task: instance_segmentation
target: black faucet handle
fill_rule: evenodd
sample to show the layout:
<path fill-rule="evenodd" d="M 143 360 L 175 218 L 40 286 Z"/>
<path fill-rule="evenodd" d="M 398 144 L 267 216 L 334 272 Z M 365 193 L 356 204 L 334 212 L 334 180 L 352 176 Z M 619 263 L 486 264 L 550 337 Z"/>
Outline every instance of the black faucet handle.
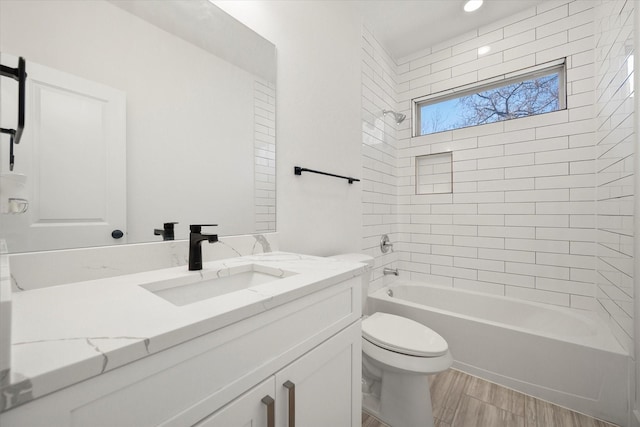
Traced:
<path fill-rule="evenodd" d="M 196 233 L 200 233 L 202 227 L 216 226 L 219 224 L 192 224 L 194 225 L 190 225 L 190 231 Z"/>
<path fill-rule="evenodd" d="M 163 229 L 154 229 L 154 235 L 163 236 L 163 240 L 174 240 L 175 236 L 174 231 L 174 225 L 179 223 L 177 222 L 165 222 L 163 225 Z"/>

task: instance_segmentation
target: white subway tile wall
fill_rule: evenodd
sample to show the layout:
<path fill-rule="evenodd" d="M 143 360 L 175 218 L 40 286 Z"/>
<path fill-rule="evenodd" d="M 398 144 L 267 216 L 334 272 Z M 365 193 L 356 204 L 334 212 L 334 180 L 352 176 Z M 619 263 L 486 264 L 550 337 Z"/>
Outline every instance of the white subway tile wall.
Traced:
<path fill-rule="evenodd" d="M 633 194 L 632 174 L 633 132 L 630 63 L 632 59 L 632 2 L 623 0 L 600 2 L 585 0 L 548 2 L 450 41 L 394 61 L 366 29 L 363 34 L 363 59 L 364 251 L 377 257 L 373 289 L 382 286 L 380 267 L 397 263 L 401 277 L 563 306 L 601 312 L 611 317 L 617 337 L 629 350 L 632 336 Z M 412 138 L 412 99 L 565 57 L 567 69 L 567 110 L 531 117 Z M 416 195 L 415 157 L 447 151 L 453 152 L 453 194 Z M 396 253 L 383 256 L 377 247 L 381 233 L 389 233 Z M 381 109 L 393 109 L 408 115 L 401 125 L 382 119 Z M 491 45 L 490 55 L 478 56 L 477 47 Z"/>
<path fill-rule="evenodd" d="M 427 194 L 452 193 L 452 152 L 446 152 L 416 157 L 416 169 L 415 173 L 416 177 L 416 194 Z"/>
<path fill-rule="evenodd" d="M 633 222 L 634 172 L 633 165 L 634 143 L 637 147 L 633 126 L 633 10 L 635 2 L 622 0 L 604 2 L 598 7 L 596 17 L 595 76 L 596 87 L 595 96 L 595 153 L 597 174 L 596 181 L 596 247 L 597 265 L 595 279 L 597 286 L 596 296 L 599 311 L 610 320 L 611 328 L 618 339 L 630 352 L 633 347 L 633 239 L 634 235 Z M 585 251 L 593 250 L 586 246 Z"/>
<path fill-rule="evenodd" d="M 397 139 L 398 129 L 404 127 L 411 120 L 407 118 L 401 125 L 397 125 L 391 114 L 383 115 L 383 110 L 397 110 L 397 66 L 367 29 L 363 28 L 362 70 L 363 140 L 362 150 L 363 156 L 362 186 L 363 190 L 363 252 L 376 258 L 370 290 L 378 289 L 384 285 L 385 277 L 382 272 L 384 267 L 396 268 L 398 257 L 397 243 L 400 239 L 398 224 L 399 219 L 407 216 L 410 212 L 399 212 L 397 200 L 398 182 L 410 183 L 410 175 L 399 176 L 397 167 L 398 161 L 397 156 L 398 144 Z M 387 234 L 394 245 L 394 251 L 383 254 L 379 245 L 381 236 Z"/>
<path fill-rule="evenodd" d="M 260 233 L 276 231 L 276 198 L 275 143 L 275 84 L 261 80 L 256 80 L 254 84 L 254 156 L 255 160 L 254 169 L 255 232 Z"/>
<path fill-rule="evenodd" d="M 415 56 L 410 60 L 411 75 L 405 78 L 400 72 L 399 81 L 408 81 L 411 89 L 399 92 L 398 108 L 404 112 L 411 111 L 411 98 L 502 75 L 566 57 L 568 109 L 533 117 L 452 131 L 442 142 L 443 134 L 410 139 L 407 148 L 401 144 L 397 154 L 399 159 L 431 153 L 446 146 L 453 151 L 454 173 L 454 192 L 452 200 L 435 200 L 429 196 L 412 197 L 408 203 L 429 207 L 432 211 L 422 221 L 412 216 L 399 227 L 412 226 L 422 233 L 435 233 L 453 238 L 446 257 L 435 257 L 434 247 L 423 247 L 420 252 L 406 249 L 415 237 L 409 232 L 399 244 L 401 267 L 409 277 L 445 275 L 452 286 L 560 305 L 595 309 L 595 285 L 591 279 L 596 265 L 593 251 L 572 245 L 571 235 L 589 234 L 593 237 L 595 208 L 593 192 L 572 196 L 570 189 L 593 188 L 595 181 L 595 164 L 586 167 L 582 162 L 594 160 L 593 119 L 594 88 L 593 83 L 594 2 L 584 2 L 579 8 L 571 5 L 577 2 L 563 1 L 543 5 L 483 30 L 461 42 L 440 45 L 445 54 L 435 48 L 423 57 Z M 476 48 L 491 45 L 491 58 L 478 56 Z M 398 194 L 408 194 L 413 184 L 410 174 L 409 181 L 398 188 Z M 572 233 L 537 235 L 537 230 L 567 230 Z M 568 142 L 571 136 L 581 136 L 582 145 L 572 148 Z M 464 212 L 454 208 L 447 213 L 432 215 L 436 211 L 464 205 Z M 574 56 L 580 56 L 579 71 L 574 65 Z M 587 272 L 570 277 L 572 269 Z M 581 297 L 575 305 L 571 303 L 574 296 Z M 418 226 L 424 223 L 431 226 L 431 230 Z M 438 55 L 437 62 L 426 59 Z M 429 63 L 430 68 L 418 66 Z"/>

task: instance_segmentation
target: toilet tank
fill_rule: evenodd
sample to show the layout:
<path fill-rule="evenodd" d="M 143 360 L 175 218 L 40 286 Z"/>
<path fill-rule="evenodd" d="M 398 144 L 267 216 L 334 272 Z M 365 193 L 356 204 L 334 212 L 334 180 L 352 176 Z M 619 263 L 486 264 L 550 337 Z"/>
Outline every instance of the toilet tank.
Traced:
<path fill-rule="evenodd" d="M 349 253 L 345 254 L 342 254 L 330 257 L 341 261 L 354 262 L 362 263 L 367 265 L 361 277 L 362 281 L 362 301 L 361 301 L 363 313 L 367 312 L 366 311 L 366 300 L 367 300 L 369 284 L 372 276 L 372 272 L 374 265 L 375 259 L 369 255 L 357 253 Z"/>

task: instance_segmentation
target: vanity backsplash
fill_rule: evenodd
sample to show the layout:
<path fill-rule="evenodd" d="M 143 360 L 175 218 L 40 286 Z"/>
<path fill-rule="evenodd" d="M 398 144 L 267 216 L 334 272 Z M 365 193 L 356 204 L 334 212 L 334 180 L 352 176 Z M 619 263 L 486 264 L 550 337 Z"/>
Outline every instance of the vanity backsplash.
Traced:
<path fill-rule="evenodd" d="M 50 251 L 9 254 L 11 290 L 17 292 L 76 282 L 106 278 L 152 270 L 188 265 L 189 244 L 188 240 L 176 240 L 150 243 Z M 220 237 L 216 244 L 202 244 L 203 261 L 213 261 L 221 259 L 279 251 L 277 233 L 260 234 Z M 3 269 L 3 273 L 9 269 Z"/>

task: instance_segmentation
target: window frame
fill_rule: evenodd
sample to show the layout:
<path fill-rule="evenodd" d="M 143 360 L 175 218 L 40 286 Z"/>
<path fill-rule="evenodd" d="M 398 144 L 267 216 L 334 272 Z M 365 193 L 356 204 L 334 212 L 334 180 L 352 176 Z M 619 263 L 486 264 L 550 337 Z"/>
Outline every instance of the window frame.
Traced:
<path fill-rule="evenodd" d="M 421 108 L 426 105 L 431 105 L 474 94 L 519 82 L 530 80 L 552 74 L 558 74 L 559 78 L 558 86 L 559 90 L 558 96 L 559 108 L 549 113 L 567 109 L 566 64 L 566 57 L 556 60 L 486 79 L 480 81 L 412 99 L 412 114 L 413 122 L 412 137 L 418 137 L 423 136 L 477 126 L 482 126 L 483 124 L 472 125 L 436 132 L 421 134 Z M 525 118 L 548 113 L 540 113 L 521 118 Z"/>

